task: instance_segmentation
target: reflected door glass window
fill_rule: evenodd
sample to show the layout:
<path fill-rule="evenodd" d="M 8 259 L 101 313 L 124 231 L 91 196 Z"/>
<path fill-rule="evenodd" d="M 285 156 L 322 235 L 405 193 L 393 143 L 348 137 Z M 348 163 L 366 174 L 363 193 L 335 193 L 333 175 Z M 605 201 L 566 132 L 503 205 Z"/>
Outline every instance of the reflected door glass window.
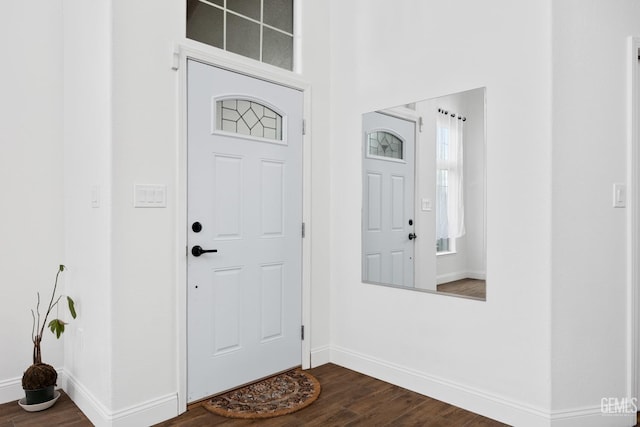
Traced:
<path fill-rule="evenodd" d="M 293 59 L 294 43 L 293 0 L 187 0 L 186 28 L 187 38 L 194 40 L 288 70 L 293 70 Z"/>
<path fill-rule="evenodd" d="M 403 142 L 397 137 L 389 132 L 381 131 L 376 131 L 368 134 L 368 155 L 374 157 L 380 157 L 397 159 L 402 160 L 403 158 Z"/>

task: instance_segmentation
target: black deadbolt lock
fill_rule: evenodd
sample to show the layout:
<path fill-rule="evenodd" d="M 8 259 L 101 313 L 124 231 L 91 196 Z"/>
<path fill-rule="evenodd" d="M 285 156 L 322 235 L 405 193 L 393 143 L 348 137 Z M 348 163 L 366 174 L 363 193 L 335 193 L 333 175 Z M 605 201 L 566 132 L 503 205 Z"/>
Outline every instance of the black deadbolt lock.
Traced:
<path fill-rule="evenodd" d="M 200 222 L 194 222 L 191 227 L 194 232 L 198 233 L 202 230 L 202 226 Z"/>
<path fill-rule="evenodd" d="M 409 226 L 412 226 L 413 224 L 413 220 L 411 219 L 410 218 L 408 222 Z"/>

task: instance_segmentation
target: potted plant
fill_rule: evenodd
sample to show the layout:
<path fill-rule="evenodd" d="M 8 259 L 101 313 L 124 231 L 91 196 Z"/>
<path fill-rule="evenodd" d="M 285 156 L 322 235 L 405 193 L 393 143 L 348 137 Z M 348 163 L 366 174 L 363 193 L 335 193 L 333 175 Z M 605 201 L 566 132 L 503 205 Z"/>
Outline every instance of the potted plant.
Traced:
<path fill-rule="evenodd" d="M 41 348 L 41 343 L 46 325 L 58 339 L 64 332 L 66 323 L 58 318 L 53 319 L 47 324 L 47 320 L 52 310 L 57 307 L 63 295 L 56 297 L 57 288 L 59 276 L 65 269 L 65 265 L 60 265 L 56 274 L 53 290 L 46 312 L 42 319 L 40 312 L 40 295 L 38 291 L 37 296 L 37 303 L 35 311 L 31 309 L 33 321 L 32 328 L 33 356 L 33 363 L 24 373 L 22 379 L 22 386 L 25 391 L 26 405 L 34 405 L 49 401 L 54 399 L 54 391 L 57 381 L 57 373 L 54 367 L 48 364 L 42 363 Z M 66 298 L 71 317 L 76 318 L 75 302 L 68 295 Z"/>

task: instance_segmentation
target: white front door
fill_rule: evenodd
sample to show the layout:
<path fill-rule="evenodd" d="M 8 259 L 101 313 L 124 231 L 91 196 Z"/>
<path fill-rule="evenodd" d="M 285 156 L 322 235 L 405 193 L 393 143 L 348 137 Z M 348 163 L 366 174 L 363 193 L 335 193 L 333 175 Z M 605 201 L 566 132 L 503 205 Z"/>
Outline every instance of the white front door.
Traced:
<path fill-rule="evenodd" d="M 303 94 L 299 91 L 194 61 L 189 59 L 187 85 L 188 167 L 188 401 L 194 401 L 285 370 L 301 364 L 302 208 L 302 126 Z"/>
<path fill-rule="evenodd" d="M 363 175 L 363 216 L 362 220 L 363 246 L 363 281 L 410 287 L 414 287 L 414 203 L 414 170 L 415 123 L 410 121 L 377 112 L 363 114 L 364 146 Z"/>

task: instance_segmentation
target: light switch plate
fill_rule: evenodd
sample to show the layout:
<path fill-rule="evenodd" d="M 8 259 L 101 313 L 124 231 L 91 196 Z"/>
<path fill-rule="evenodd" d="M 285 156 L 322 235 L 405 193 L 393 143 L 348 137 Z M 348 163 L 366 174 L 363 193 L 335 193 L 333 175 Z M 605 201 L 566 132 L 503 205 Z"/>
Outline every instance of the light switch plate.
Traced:
<path fill-rule="evenodd" d="M 626 185 L 623 183 L 613 183 L 613 208 L 626 208 Z"/>
<path fill-rule="evenodd" d="M 164 208 L 167 206 L 166 197 L 166 185 L 134 184 L 134 207 L 139 208 Z"/>
<path fill-rule="evenodd" d="M 97 185 L 93 185 L 91 188 L 91 204 L 92 208 L 99 208 L 100 206 L 100 187 Z"/>

